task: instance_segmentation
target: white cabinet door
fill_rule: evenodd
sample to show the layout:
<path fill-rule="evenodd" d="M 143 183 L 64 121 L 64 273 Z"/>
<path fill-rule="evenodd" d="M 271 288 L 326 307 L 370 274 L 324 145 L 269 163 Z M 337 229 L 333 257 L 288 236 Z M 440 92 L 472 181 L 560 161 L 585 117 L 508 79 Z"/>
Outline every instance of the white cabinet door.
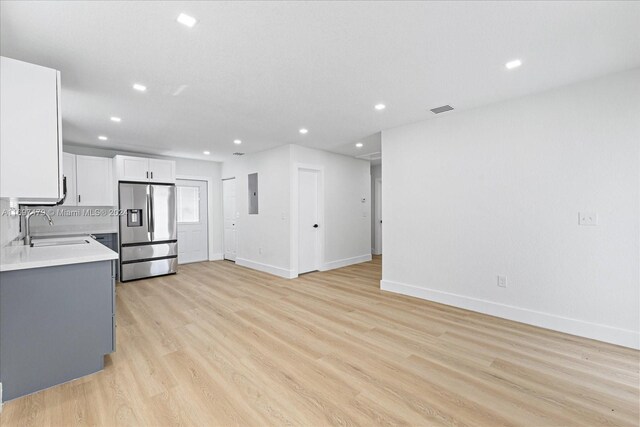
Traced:
<path fill-rule="evenodd" d="M 149 179 L 149 159 L 145 158 L 126 156 L 116 156 L 116 161 L 117 179 L 120 181 L 138 181 L 147 182 Z"/>
<path fill-rule="evenodd" d="M 72 154 L 67 153 L 63 153 L 63 176 L 66 177 L 66 185 L 67 189 L 66 198 L 63 206 L 77 206 L 76 178 L 76 156 Z"/>
<path fill-rule="evenodd" d="M 150 179 L 151 182 L 166 183 L 175 183 L 176 179 L 175 166 L 175 161 L 156 159 L 149 159 L 149 163 Z"/>
<path fill-rule="evenodd" d="M 113 198 L 112 159 L 108 158 L 76 155 L 77 199 L 79 206 L 113 206 L 114 202 Z"/>
<path fill-rule="evenodd" d="M 8 58 L 2 57 L 0 61 L 0 147 L 0 198 L 17 198 L 22 201 L 50 203 L 58 201 L 62 196 L 62 152 L 61 125 L 59 112 L 60 74 L 56 70 Z"/>

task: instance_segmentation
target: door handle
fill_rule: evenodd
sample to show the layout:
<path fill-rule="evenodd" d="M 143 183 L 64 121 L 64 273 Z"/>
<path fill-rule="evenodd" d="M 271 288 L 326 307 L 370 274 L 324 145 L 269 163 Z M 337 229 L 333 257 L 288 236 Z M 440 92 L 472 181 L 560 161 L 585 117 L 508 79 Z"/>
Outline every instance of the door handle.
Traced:
<path fill-rule="evenodd" d="M 320 226 L 318 224 L 314 224 L 313 227 L 313 228 L 317 228 Z"/>
<path fill-rule="evenodd" d="M 147 220 L 147 226 L 148 232 L 151 238 L 151 208 L 150 195 L 147 191 L 146 200 L 146 204 L 147 216 L 146 214 Z"/>
<path fill-rule="evenodd" d="M 153 234 L 155 230 L 155 222 L 154 201 L 154 187 L 150 185 L 150 220 L 151 218 L 150 224 L 152 236 L 152 240 L 153 238 Z"/>

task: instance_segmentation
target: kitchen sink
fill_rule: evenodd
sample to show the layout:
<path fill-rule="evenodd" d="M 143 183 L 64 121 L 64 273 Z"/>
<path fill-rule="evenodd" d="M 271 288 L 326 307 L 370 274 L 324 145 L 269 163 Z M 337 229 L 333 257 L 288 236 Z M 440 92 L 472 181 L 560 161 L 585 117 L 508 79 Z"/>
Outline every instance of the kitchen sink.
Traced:
<path fill-rule="evenodd" d="M 38 240 L 31 243 L 31 247 L 40 247 L 61 246 L 72 245 L 85 244 L 89 244 L 89 241 L 85 239 L 71 240 L 60 241 L 45 239 L 41 240 Z"/>

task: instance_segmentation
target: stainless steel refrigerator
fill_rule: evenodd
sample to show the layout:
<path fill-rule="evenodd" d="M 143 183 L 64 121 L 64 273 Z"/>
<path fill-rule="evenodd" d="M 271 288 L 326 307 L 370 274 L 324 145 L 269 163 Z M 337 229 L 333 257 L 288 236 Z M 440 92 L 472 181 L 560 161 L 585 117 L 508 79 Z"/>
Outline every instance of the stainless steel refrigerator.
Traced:
<path fill-rule="evenodd" d="M 126 281 L 176 273 L 177 264 L 176 187 L 172 184 L 153 184 L 122 182 L 119 185 L 119 207 L 123 214 L 120 217 L 120 281 Z"/>

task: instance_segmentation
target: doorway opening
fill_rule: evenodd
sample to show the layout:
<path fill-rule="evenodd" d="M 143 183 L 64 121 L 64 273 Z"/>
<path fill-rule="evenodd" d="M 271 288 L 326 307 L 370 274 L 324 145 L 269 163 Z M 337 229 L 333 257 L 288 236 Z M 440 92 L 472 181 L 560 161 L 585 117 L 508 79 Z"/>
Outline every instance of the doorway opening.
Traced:
<path fill-rule="evenodd" d="M 374 192 L 374 252 L 372 252 L 376 255 L 382 255 L 382 179 L 380 178 L 375 179 Z"/>

